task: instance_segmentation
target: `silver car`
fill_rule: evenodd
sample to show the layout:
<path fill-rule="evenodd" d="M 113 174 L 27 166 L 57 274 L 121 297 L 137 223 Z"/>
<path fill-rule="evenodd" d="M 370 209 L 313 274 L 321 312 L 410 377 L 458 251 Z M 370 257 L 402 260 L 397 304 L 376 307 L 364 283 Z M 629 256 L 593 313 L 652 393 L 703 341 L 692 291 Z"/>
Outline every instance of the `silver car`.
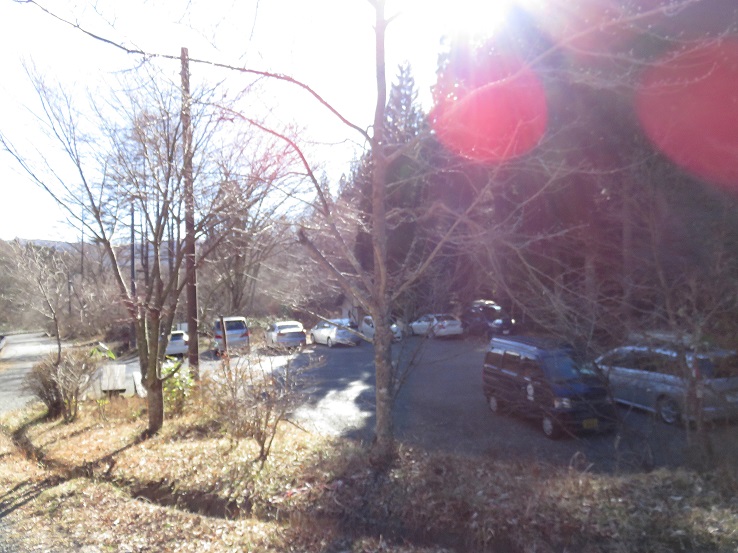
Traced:
<path fill-rule="evenodd" d="M 188 352 L 188 345 L 189 337 L 187 333 L 181 330 L 173 330 L 170 335 L 165 351 L 165 355 L 170 356 L 185 356 Z"/>
<path fill-rule="evenodd" d="M 265 334 L 265 342 L 268 347 L 291 349 L 303 347 L 306 343 L 306 333 L 302 324 L 297 321 L 281 321 L 270 324 Z"/>
<path fill-rule="evenodd" d="M 314 344 L 324 344 L 332 348 L 335 344 L 351 345 L 358 345 L 362 340 L 357 331 L 357 326 L 354 322 L 347 319 L 334 319 L 321 321 L 310 330 L 311 339 Z"/>
<path fill-rule="evenodd" d="M 249 348 L 250 342 L 250 330 L 244 317 L 236 316 L 222 318 L 225 326 L 225 341 L 223 331 L 221 325 L 221 320 L 219 319 L 214 322 L 214 327 L 215 349 L 216 353 L 224 353 L 226 342 L 229 349 L 234 350 L 244 350 Z"/>
<path fill-rule="evenodd" d="M 682 352 L 673 347 L 623 346 L 614 349 L 599 357 L 595 362 L 608 380 L 613 399 L 619 403 L 644 409 L 654 413 L 664 422 L 668 424 L 695 419 L 695 414 L 701 410 L 703 420 L 710 421 L 733 419 L 738 416 L 738 355 L 735 351 L 715 350 L 699 353 L 690 351 Z"/>
<path fill-rule="evenodd" d="M 359 330 L 368 341 L 373 341 L 375 330 L 375 326 L 371 316 L 367 315 L 362 320 L 359 326 Z M 400 341 L 403 337 L 402 331 L 396 322 L 392 322 L 390 327 L 393 337 L 393 341 Z"/>
<path fill-rule="evenodd" d="M 456 316 L 446 313 L 440 314 L 427 314 L 412 322 L 409 325 L 410 330 L 413 335 L 419 335 L 429 337 L 459 336 L 463 334 L 463 327 L 461 322 Z"/>

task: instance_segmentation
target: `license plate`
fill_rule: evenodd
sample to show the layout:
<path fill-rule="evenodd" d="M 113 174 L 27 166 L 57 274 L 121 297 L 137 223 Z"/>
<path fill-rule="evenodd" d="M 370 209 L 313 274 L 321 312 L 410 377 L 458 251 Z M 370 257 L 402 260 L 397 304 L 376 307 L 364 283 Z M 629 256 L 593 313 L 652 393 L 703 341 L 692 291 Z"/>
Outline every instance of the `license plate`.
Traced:
<path fill-rule="evenodd" d="M 588 430 L 597 429 L 598 427 L 598 419 L 596 418 L 589 418 L 591 419 L 587 419 L 583 420 L 582 424 L 583 428 Z"/>

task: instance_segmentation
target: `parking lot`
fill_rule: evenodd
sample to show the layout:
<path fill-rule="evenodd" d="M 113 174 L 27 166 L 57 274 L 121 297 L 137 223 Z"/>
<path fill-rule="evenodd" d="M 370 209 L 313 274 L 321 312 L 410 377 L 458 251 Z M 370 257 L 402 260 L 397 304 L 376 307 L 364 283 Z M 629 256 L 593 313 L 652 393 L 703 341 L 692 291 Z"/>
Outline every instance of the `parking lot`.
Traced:
<path fill-rule="evenodd" d="M 695 458 L 689 443 L 695 439 L 694 432 L 681 426 L 669 426 L 642 412 L 620 407 L 618 431 L 567 437 L 557 441 L 547 440 L 536 423 L 511 416 L 494 414 L 489 411 L 481 387 L 481 373 L 486 343 L 478 339 L 429 340 L 412 337 L 392 347 L 402 369 L 411 358 L 414 363 L 398 395 L 394 415 L 396 435 L 403 444 L 434 450 L 481 456 L 511 461 L 552 463 L 565 466 L 573 465 L 595 471 L 616 471 L 647 470 L 661 466 L 676 467 Z M 302 356 L 302 363 L 316 362 L 307 372 L 308 395 L 305 406 L 296 413 L 303 421 L 320 429 L 371 439 L 373 428 L 374 393 L 373 346 L 365 343 L 356 347 L 339 347 L 309 346 Z M 738 459 L 734 447 L 738 437 L 738 425 L 723 425 L 710 430 L 709 436 L 718 454 L 731 455 Z"/>
<path fill-rule="evenodd" d="M 638 471 L 661 467 L 676 467 L 694 460 L 694 432 L 681 426 L 668 426 L 647 413 L 618 407 L 619 424 L 616 432 L 565 437 L 556 441 L 547 439 L 536 422 L 490 412 L 481 388 L 481 373 L 486 343 L 480 339 L 429 339 L 410 337 L 393 346 L 394 358 L 402 371 L 410 368 L 397 397 L 394 413 L 395 433 L 402 446 L 524 463 L 546 463 L 597 471 Z M 371 440 L 374 429 L 374 377 L 373 346 L 366 342 L 356 347 L 309 345 L 294 358 L 255 348 L 251 354 L 258 354 L 269 367 L 278 368 L 289 362 L 303 371 L 304 401 L 292 415 L 300 425 L 311 431 Z M 2 357 L 10 365 L 0 375 L 4 378 L 2 410 L 16 409 L 31 398 L 20 393 L 23 376 L 35 359 L 54 344 L 50 339 L 36 335 L 13 336 Z M 707 434 L 715 452 L 735 462 L 738 458 L 738 424 L 714 427 Z M 136 358 L 125 364 L 127 387 L 134 394 L 133 377 L 139 374 Z M 219 362 L 207 351 L 200 362 L 203 374 L 217 370 Z"/>

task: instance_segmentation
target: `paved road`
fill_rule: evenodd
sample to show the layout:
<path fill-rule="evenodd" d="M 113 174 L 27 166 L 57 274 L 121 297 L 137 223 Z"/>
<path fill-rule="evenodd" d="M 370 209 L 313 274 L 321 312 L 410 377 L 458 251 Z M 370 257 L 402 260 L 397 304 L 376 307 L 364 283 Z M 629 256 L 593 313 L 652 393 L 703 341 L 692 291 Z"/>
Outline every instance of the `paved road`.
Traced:
<path fill-rule="evenodd" d="M 395 358 L 403 368 L 412 360 L 412 367 L 398 396 L 394 416 L 396 434 L 404 443 L 430 449 L 521 462 L 543 462 L 566 466 L 572 464 L 595 471 L 636 470 L 661 466 L 676 467 L 689 460 L 689 432 L 684 428 L 668 426 L 641 412 L 620 409 L 621 424 L 618 432 L 565 438 L 558 441 L 546 440 L 537 423 L 490 413 L 481 390 L 481 369 L 486 344 L 479 340 L 429 340 L 411 337 L 393 346 Z M 294 413 L 295 419 L 308 429 L 335 435 L 345 435 L 371 440 L 374 428 L 374 373 L 372 344 L 365 343 L 356 347 L 309 346 L 298 356 L 261 355 L 262 361 L 270 368 L 281 368 L 289 361 L 303 372 L 305 396 L 302 404 Z M 11 336 L 0 358 L 0 364 L 12 361 L 13 367 L 0 372 L 0 411 L 20 407 L 31 398 L 21 388 L 24 373 L 42 353 L 54 349 L 53 341 L 40 335 Z M 712 430 L 710 436 L 717 452 L 738 460 L 738 425 L 727 425 Z M 140 375 L 136 359 L 125 364 L 128 393 L 134 392 L 133 378 Z M 219 362 L 206 353 L 201 362 L 201 373 L 217 372 Z"/>
<path fill-rule="evenodd" d="M 24 389 L 23 383 L 25 376 L 34 364 L 48 354 L 54 351 L 56 347 L 56 341 L 42 333 L 8 335 L 4 346 L 0 353 L 0 413 L 19 409 L 35 398 Z"/>
<path fill-rule="evenodd" d="M 495 415 L 489 411 L 481 389 L 481 371 L 486 344 L 479 340 L 428 340 L 410 337 L 403 345 L 395 345 L 395 358 L 402 359 L 415 358 L 415 364 L 398 396 L 394 417 L 396 434 L 405 444 L 416 444 L 426 449 L 459 453 L 522 462 L 537 461 L 565 466 L 574 465 L 596 471 L 639 470 L 661 466 L 675 467 L 684 464 L 689 459 L 688 434 L 684 428 L 668 426 L 641 412 L 619 408 L 621 423 L 618 432 L 570 437 L 555 442 L 545 438 L 537 423 L 509 416 Z M 352 348 L 314 346 L 311 356 L 322 355 L 326 363 L 308 371 L 310 378 L 309 399 L 298 415 L 306 416 L 306 424 L 310 424 L 310 414 L 314 415 L 312 425 L 317 428 L 371 439 L 374 421 L 374 380 L 371 343 Z M 713 429 L 710 436 L 717 450 L 738 460 L 738 424 Z"/>

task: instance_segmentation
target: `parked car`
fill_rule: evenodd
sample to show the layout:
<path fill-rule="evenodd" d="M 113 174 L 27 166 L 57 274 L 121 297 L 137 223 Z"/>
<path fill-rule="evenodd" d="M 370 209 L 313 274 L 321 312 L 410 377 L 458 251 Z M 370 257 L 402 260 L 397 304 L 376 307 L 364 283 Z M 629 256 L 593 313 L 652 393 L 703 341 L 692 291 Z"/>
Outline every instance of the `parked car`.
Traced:
<path fill-rule="evenodd" d="M 473 334 L 484 335 L 491 337 L 494 335 L 508 335 L 514 333 L 516 326 L 516 321 L 505 312 L 502 307 L 493 301 L 489 300 L 474 300 L 467 308 L 461 316 L 462 324 L 466 333 Z"/>
<path fill-rule="evenodd" d="M 409 324 L 411 334 L 432 337 L 459 336 L 463 334 L 463 329 L 461 321 L 453 315 L 445 313 L 440 314 L 427 314 L 414 321 Z"/>
<path fill-rule="evenodd" d="M 244 317 L 236 316 L 224 317 L 223 320 L 225 327 L 225 337 L 229 350 L 244 349 L 248 348 L 250 344 L 250 330 Z M 214 329 L 215 347 L 216 353 L 221 353 L 225 350 L 224 337 L 220 319 L 217 319 L 214 324 Z"/>
<path fill-rule="evenodd" d="M 265 334 L 265 341 L 267 346 L 290 349 L 303 347 L 306 343 L 306 332 L 302 324 L 297 321 L 279 321 L 269 325 Z"/>
<path fill-rule="evenodd" d="M 170 333 L 168 343 L 165 349 L 165 356 L 185 356 L 188 352 L 188 345 L 189 337 L 186 332 L 179 330 L 175 330 Z"/>
<path fill-rule="evenodd" d="M 703 352 L 689 351 L 679 347 L 665 346 L 632 345 L 618 347 L 597 358 L 595 363 L 607 378 L 613 398 L 619 403 L 643 409 L 655 413 L 664 423 L 671 424 L 694 418 L 699 408 L 705 421 L 738 418 L 738 352 L 715 349 Z"/>
<path fill-rule="evenodd" d="M 368 315 L 363 317 L 359 326 L 359 330 L 367 340 L 372 341 L 375 333 L 375 328 L 373 320 L 371 316 Z M 390 328 L 392 332 L 394 341 L 400 341 L 403 337 L 403 333 L 399 325 L 396 323 L 391 323 Z"/>
<path fill-rule="evenodd" d="M 335 344 L 351 345 L 358 345 L 362 340 L 358 332 L 358 328 L 355 322 L 348 319 L 334 319 L 321 321 L 310 330 L 311 341 L 316 344 L 324 344 L 332 348 Z"/>
<path fill-rule="evenodd" d="M 508 411 L 524 417 L 539 420 L 543 431 L 548 438 L 557 439 L 565 432 L 610 430 L 615 426 L 616 416 L 614 405 L 603 380 L 594 370 L 590 370 L 575 360 L 571 347 L 554 339 L 523 336 L 510 337 L 493 337 L 488 346 L 482 371 L 483 391 L 492 412 Z"/>

